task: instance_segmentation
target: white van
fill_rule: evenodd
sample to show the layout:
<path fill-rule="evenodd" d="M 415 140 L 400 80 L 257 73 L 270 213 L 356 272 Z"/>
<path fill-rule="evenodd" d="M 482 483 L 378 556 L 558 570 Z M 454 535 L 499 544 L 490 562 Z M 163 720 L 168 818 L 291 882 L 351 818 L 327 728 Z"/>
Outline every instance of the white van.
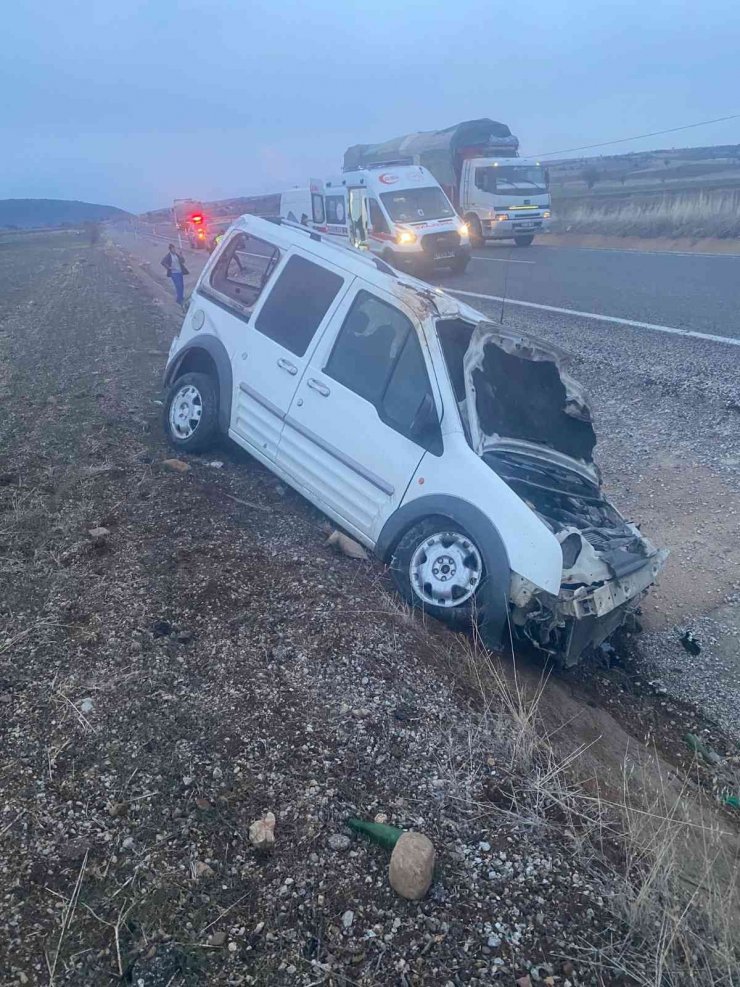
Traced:
<path fill-rule="evenodd" d="M 344 173 L 338 178 L 323 182 L 311 181 L 311 218 L 317 230 L 381 257 L 396 268 L 425 274 L 444 266 L 460 274 L 466 269 L 470 256 L 468 229 L 441 187 L 428 170 L 418 165 L 383 164 L 378 166 Z M 323 194 L 323 207 L 318 199 Z"/>
<path fill-rule="evenodd" d="M 280 200 L 279 213 L 280 217 L 291 222 L 306 225 L 313 225 L 313 218 L 315 206 L 312 202 L 312 194 L 310 188 L 293 188 L 280 193 Z"/>
<path fill-rule="evenodd" d="M 407 601 L 453 623 L 479 617 L 484 638 L 493 648 L 508 640 L 509 630 L 568 663 L 615 631 L 661 570 L 665 557 L 605 499 L 592 453 L 596 440 L 583 391 L 563 370 L 561 357 L 544 344 L 489 322 L 485 316 L 424 283 L 397 273 L 380 259 L 331 244 L 315 231 L 244 215 L 231 228 L 198 279 L 180 334 L 173 340 L 165 373 L 164 424 L 172 445 L 182 453 L 202 451 L 221 434 L 231 438 L 389 564 L 395 584 Z"/>

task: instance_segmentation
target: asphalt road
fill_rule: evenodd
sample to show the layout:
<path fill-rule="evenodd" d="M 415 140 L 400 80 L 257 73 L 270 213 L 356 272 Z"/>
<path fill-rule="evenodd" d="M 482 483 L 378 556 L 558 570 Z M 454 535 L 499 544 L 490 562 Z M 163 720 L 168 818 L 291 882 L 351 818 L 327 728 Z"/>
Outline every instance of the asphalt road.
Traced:
<path fill-rule="evenodd" d="M 740 338 L 740 256 L 712 255 L 549 246 L 535 243 L 532 247 L 519 249 L 507 244 L 492 245 L 476 250 L 465 274 L 461 276 L 443 275 L 438 282 L 447 288 L 497 296 L 543 305 L 698 332 Z M 477 300 L 471 297 L 465 300 L 476 306 Z"/>
<path fill-rule="evenodd" d="M 465 274 L 456 276 L 441 270 L 436 277 L 438 285 L 461 294 L 462 300 L 489 313 L 499 313 L 504 296 L 511 310 L 523 313 L 529 305 L 545 315 L 550 308 L 578 319 L 577 313 L 609 320 L 642 323 L 633 330 L 648 331 L 657 326 L 672 330 L 718 336 L 740 340 L 740 254 L 732 255 L 553 246 L 537 243 L 526 249 L 503 243 L 476 249 Z M 207 254 L 185 248 L 194 274 L 198 273 Z M 166 246 L 165 230 L 157 231 L 165 240 L 146 236 L 154 244 Z"/>

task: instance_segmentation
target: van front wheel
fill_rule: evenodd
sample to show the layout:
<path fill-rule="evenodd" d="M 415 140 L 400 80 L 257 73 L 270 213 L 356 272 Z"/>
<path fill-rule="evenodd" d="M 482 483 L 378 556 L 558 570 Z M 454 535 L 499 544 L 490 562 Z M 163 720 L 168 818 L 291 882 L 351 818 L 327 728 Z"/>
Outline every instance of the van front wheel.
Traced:
<path fill-rule="evenodd" d="M 481 553 L 474 541 L 459 527 L 444 517 L 430 517 L 416 525 L 401 538 L 393 554 L 391 565 L 392 578 L 399 593 L 410 604 L 449 624 L 460 626 L 470 622 L 474 611 L 475 599 L 484 578 L 484 570 Z"/>
<path fill-rule="evenodd" d="M 515 245 L 518 247 L 526 247 L 531 246 L 534 240 L 534 235 L 521 235 L 515 237 Z"/>
<path fill-rule="evenodd" d="M 480 247 L 484 245 L 485 241 L 483 236 L 482 225 L 480 220 L 476 214 L 470 214 L 465 217 L 465 221 L 468 225 L 469 239 L 471 247 Z"/>
<path fill-rule="evenodd" d="M 212 378 L 206 374 L 193 372 L 179 377 L 170 387 L 163 410 L 164 428 L 170 442 L 175 448 L 184 452 L 199 452 L 205 450 L 214 443 L 218 432 L 218 391 Z"/>

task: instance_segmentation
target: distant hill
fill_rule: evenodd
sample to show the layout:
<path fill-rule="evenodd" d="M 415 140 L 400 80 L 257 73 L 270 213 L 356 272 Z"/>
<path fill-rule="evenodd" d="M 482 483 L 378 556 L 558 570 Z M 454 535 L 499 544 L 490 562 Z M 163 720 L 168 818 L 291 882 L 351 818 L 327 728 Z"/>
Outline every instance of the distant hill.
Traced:
<path fill-rule="evenodd" d="M 0 199 L 0 228 L 20 228 L 24 229 L 59 226 L 63 224 L 78 225 L 84 223 L 126 218 L 130 214 L 116 207 L 72 200 L 42 199 Z"/>
<path fill-rule="evenodd" d="M 553 199 L 559 202 L 567 198 L 628 198 L 718 190 L 736 191 L 740 188 L 740 145 L 688 147 L 555 160 L 548 161 Z"/>

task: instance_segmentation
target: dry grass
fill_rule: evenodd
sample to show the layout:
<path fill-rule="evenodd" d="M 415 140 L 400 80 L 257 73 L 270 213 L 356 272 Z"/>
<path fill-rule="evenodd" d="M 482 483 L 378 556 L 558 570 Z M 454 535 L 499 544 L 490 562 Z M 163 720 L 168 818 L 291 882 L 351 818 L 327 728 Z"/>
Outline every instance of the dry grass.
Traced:
<path fill-rule="evenodd" d="M 629 236 L 705 237 L 728 238 L 740 236 L 740 191 L 696 191 L 663 196 L 603 201 L 589 201 L 570 204 L 565 200 L 555 206 L 556 227 L 557 231 Z"/>
<path fill-rule="evenodd" d="M 479 641 L 460 634 L 450 657 L 479 694 L 484 713 L 462 745 L 458 737 L 439 773 L 447 776 L 450 795 L 467 811 L 477 816 L 504 816 L 533 830 L 539 827 L 559 828 L 569 844 L 579 867 L 603 882 L 605 901 L 615 923 L 596 940 L 578 943 L 579 958 L 605 985 L 620 976 L 641 987 L 730 987 L 740 982 L 740 904 L 737 862 L 728 858 L 723 849 L 723 836 L 710 811 L 705 819 L 697 792 L 690 778 L 678 786 L 663 779 L 657 752 L 630 752 L 622 767 L 622 793 L 600 791 L 597 780 L 582 766 L 587 748 L 578 744 L 563 753 L 563 738 L 547 734 L 540 715 L 546 682 L 527 688 L 517 673 L 516 660 L 501 659 L 487 651 Z M 481 801 L 478 782 L 482 760 L 491 748 L 504 755 L 505 788 L 510 809 Z"/>

